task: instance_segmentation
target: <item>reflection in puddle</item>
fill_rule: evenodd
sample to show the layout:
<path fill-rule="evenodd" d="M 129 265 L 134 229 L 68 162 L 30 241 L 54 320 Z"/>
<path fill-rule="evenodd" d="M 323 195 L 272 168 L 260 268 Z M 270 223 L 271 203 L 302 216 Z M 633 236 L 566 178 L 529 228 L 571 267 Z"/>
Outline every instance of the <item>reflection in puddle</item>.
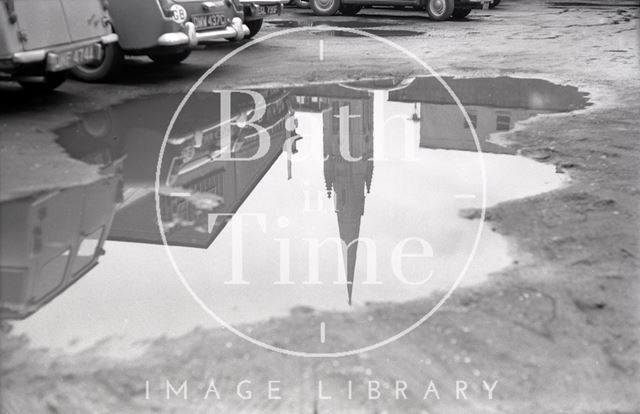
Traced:
<path fill-rule="evenodd" d="M 413 30 L 393 29 L 370 29 L 374 27 L 387 26 L 390 24 L 371 22 L 362 20 L 346 21 L 339 21 L 323 20 L 319 21 L 303 20 L 299 21 L 295 20 L 273 20 L 266 22 L 279 28 L 307 27 L 320 26 L 332 26 L 359 29 L 370 34 L 382 37 L 394 37 L 417 36 L 424 34 L 423 32 Z M 336 30 L 334 31 L 326 31 L 320 32 L 317 34 L 339 37 L 360 37 L 361 35 L 345 31 Z"/>
<path fill-rule="evenodd" d="M 115 160 L 103 166 L 102 172 L 106 175 L 93 183 L 39 193 L 26 197 L 3 202 L 0 206 L 2 235 L 1 245 L 2 259 L 2 271 L 0 279 L 0 316 L 4 319 L 19 319 L 27 317 L 63 292 L 97 265 L 114 216 L 115 206 L 120 199 L 122 189 L 121 160 Z"/>
<path fill-rule="evenodd" d="M 410 30 L 379 29 L 364 29 L 363 31 L 368 33 L 374 35 L 382 37 L 399 37 L 418 36 L 424 34 L 421 32 Z M 324 35 L 338 37 L 362 37 L 362 35 L 355 33 L 345 31 L 335 30 L 337 31 L 330 30 L 332 31 L 325 31 L 318 33 Z"/>
<path fill-rule="evenodd" d="M 324 310 L 342 310 L 371 301 L 404 301 L 427 296 L 434 291 L 448 289 L 470 255 L 479 223 L 459 218 L 460 209 L 480 206 L 481 175 L 479 158 L 465 119 L 444 89 L 432 78 L 360 82 L 253 91 L 246 93 L 196 93 L 175 123 L 161 162 L 160 216 L 173 255 L 187 282 L 207 306 L 229 323 L 244 323 L 287 314 L 295 305 Z M 110 335 L 130 340 L 184 333 L 195 326 L 214 324 L 191 299 L 175 275 L 162 245 L 156 218 L 154 184 L 160 146 L 169 120 L 182 95 L 163 95 L 132 101 L 103 111 L 85 114 L 80 122 L 58 131 L 60 144 L 75 158 L 102 165 L 124 158 L 124 186 L 102 262 L 91 274 L 36 314 L 15 326 L 18 332 L 27 332 L 36 345 L 66 347 L 73 340 L 78 349 Z M 586 105 L 586 98 L 574 88 L 554 85 L 543 80 L 495 79 L 446 79 L 469 113 L 485 155 L 489 205 L 558 188 L 563 179 L 552 168 L 512 154 L 510 150 L 487 141 L 491 132 L 513 129 L 514 123 L 540 113 L 570 111 Z M 486 230 L 463 283 L 476 283 L 509 263 L 505 239 Z M 268 145 L 265 149 L 255 126 L 269 132 Z M 66 323 L 53 335 L 48 327 L 60 319 Z M 226 95 L 230 98 L 229 114 L 223 117 Z"/>
<path fill-rule="evenodd" d="M 601 2 L 589 0 L 585 1 L 577 0 L 570 0 L 568 1 L 548 1 L 544 4 L 550 8 L 560 8 L 577 7 L 582 8 L 606 8 L 610 9 L 614 8 L 631 7 L 638 7 L 638 2 L 628 0 L 606 1 Z"/>
<path fill-rule="evenodd" d="M 284 28 L 305 27 L 326 25 L 327 26 L 333 26 L 353 28 L 357 29 L 360 28 L 367 28 L 383 26 L 385 24 L 375 22 L 367 21 L 360 19 L 348 21 L 344 20 L 330 20 L 324 19 L 319 21 L 317 20 L 279 20 L 271 19 L 264 22 L 279 28 Z"/>

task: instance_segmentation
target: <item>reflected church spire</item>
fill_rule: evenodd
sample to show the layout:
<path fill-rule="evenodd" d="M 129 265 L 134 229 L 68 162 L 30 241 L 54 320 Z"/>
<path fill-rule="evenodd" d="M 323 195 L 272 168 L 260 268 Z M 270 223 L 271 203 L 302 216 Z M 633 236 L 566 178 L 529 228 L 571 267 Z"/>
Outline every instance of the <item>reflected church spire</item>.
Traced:
<path fill-rule="evenodd" d="M 344 99 L 332 99 L 330 108 L 323 112 L 324 177 L 327 194 L 330 199 L 333 195 L 335 210 L 338 220 L 339 234 L 343 244 L 343 258 L 347 285 L 348 301 L 351 305 L 361 219 L 365 208 L 365 196 L 370 192 L 373 173 L 373 99 L 348 100 Z"/>

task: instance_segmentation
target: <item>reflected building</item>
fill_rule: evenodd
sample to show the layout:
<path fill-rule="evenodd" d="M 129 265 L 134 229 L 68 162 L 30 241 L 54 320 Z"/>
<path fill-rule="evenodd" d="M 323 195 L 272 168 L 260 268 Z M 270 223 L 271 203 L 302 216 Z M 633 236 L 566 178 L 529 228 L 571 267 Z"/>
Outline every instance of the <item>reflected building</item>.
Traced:
<path fill-rule="evenodd" d="M 365 199 L 371 188 L 374 169 L 373 152 L 373 96 L 371 92 L 355 90 L 339 86 L 333 86 L 330 91 L 326 87 L 295 92 L 297 102 L 322 112 L 323 126 L 323 135 L 324 177 L 327 196 L 333 198 L 340 239 L 344 243 L 342 256 L 347 282 L 348 301 L 351 305 L 361 221 L 365 208 Z"/>
<path fill-rule="evenodd" d="M 90 163 L 101 164 L 115 158 L 124 158 L 124 186 L 109 238 L 113 240 L 157 244 L 162 243 L 156 218 L 155 181 L 156 167 L 160 168 L 160 217 L 169 245 L 206 248 L 212 243 L 238 209 L 289 144 L 294 154 L 299 137 L 285 125 L 293 115 L 292 102 L 296 109 L 322 113 L 323 125 L 324 176 L 327 196 L 334 200 L 339 236 L 344 243 L 343 258 L 350 304 L 356 263 L 361 220 L 364 213 L 366 195 L 371 189 L 373 173 L 373 93 L 335 85 L 324 87 L 261 91 L 265 97 L 267 106 L 265 114 L 258 123 L 269 133 L 271 143 L 266 154 L 253 160 L 238 161 L 221 157 L 221 126 L 219 97 L 215 94 L 195 94 L 178 119 L 166 144 L 160 166 L 157 161 L 167 123 L 157 121 L 170 119 L 170 114 L 162 112 L 177 105 L 178 96 L 160 96 L 124 104 L 105 111 L 83 115 L 81 122 L 59 130 L 59 143 L 74 157 Z M 234 158 L 250 158 L 258 149 L 258 136 L 252 127 L 244 128 L 233 126 L 230 152 Z M 232 118 L 236 125 L 251 117 L 253 101 L 241 95 L 232 104 Z M 345 140 L 341 152 L 341 134 Z"/>
<path fill-rule="evenodd" d="M 156 218 L 155 175 L 167 123 L 182 95 L 163 95 L 123 104 L 110 109 L 81 115 L 81 121 L 56 131 L 60 137 L 58 141 L 72 157 L 99 166 L 101 178 L 91 183 L 44 192 L 0 203 L 0 319 L 23 319 L 36 312 L 79 280 L 98 264 L 106 239 L 148 243 L 162 243 Z M 284 90 L 262 91 L 267 105 L 264 115 L 258 123 L 270 134 L 270 146 L 265 155 L 254 160 L 239 162 L 221 157 L 225 150 L 233 157 L 250 158 L 258 152 L 258 136 L 254 129 L 246 127 L 255 109 L 252 101 L 241 95 L 231 103 L 234 124 L 231 130 L 230 148 L 221 147 L 219 94 L 195 94 L 168 141 L 160 167 L 160 216 L 169 244 L 207 247 L 282 152 L 284 143 L 291 134 L 284 125 L 291 115 L 288 92 Z M 223 220 L 210 222 L 207 217 L 211 212 L 226 216 Z"/>
<path fill-rule="evenodd" d="M 455 93 L 464 106 L 475 129 L 483 152 L 513 154 L 515 150 L 487 141 L 493 132 L 512 130 L 516 122 L 527 119 L 541 113 L 572 111 L 586 104 L 586 96 L 577 92 L 576 88 L 568 86 L 559 86 L 543 80 L 535 79 L 526 80 L 503 77 L 482 79 L 464 79 L 442 78 Z M 420 146 L 425 148 L 476 151 L 477 149 L 468 124 L 452 97 L 435 77 L 416 78 L 407 88 L 390 92 L 389 101 L 412 103 L 418 102 L 420 107 L 417 119 L 420 123 Z"/>
<path fill-rule="evenodd" d="M 296 103 L 295 110 L 302 112 L 310 112 L 321 113 L 326 110 L 336 102 L 341 100 L 345 102 L 350 102 L 354 103 L 360 100 L 372 100 L 372 95 L 371 91 L 363 90 L 358 90 L 336 84 L 328 84 L 311 87 L 301 87 L 291 89 L 291 93 L 294 97 Z"/>
<path fill-rule="evenodd" d="M 297 152 L 295 140 L 300 139 L 288 123 L 293 117 L 293 110 L 321 113 L 323 121 L 323 172 L 327 196 L 333 200 L 339 236 L 343 243 L 342 257 L 349 304 L 352 298 L 360 233 L 367 195 L 371 191 L 374 168 L 373 118 L 374 104 L 372 89 L 387 89 L 389 100 L 416 105 L 415 121 L 420 123 L 420 146 L 426 148 L 476 151 L 467 123 L 447 92 L 434 77 L 398 82 L 361 82 L 313 87 L 259 91 L 265 99 L 265 113 L 257 123 L 269 133 L 269 151 L 255 159 L 238 161 L 232 158 L 252 158 L 259 149 L 258 135 L 248 121 L 256 113 L 255 103 L 249 95 L 238 93 L 231 100 L 230 141 L 222 140 L 221 94 L 217 93 L 195 93 L 178 118 L 159 159 L 166 127 L 183 95 L 160 95 L 123 103 L 107 110 L 83 114 L 81 121 L 58 130 L 59 142 L 72 157 L 101 167 L 104 178 L 94 183 L 0 203 L 0 224 L 3 230 L 0 242 L 0 317 L 5 318 L 24 318 L 57 296 L 97 265 L 105 239 L 157 244 L 162 244 L 156 212 L 156 170 L 160 176 L 159 207 L 160 222 L 170 245 L 208 248 L 285 149 Z M 446 79 L 467 110 L 480 138 L 483 151 L 508 154 L 511 150 L 486 141 L 492 132 L 509 130 L 518 121 L 543 112 L 567 112 L 586 105 L 586 97 L 574 88 L 554 85 L 544 80 L 492 79 Z"/>
<path fill-rule="evenodd" d="M 249 158 L 257 154 L 259 143 L 258 133 L 246 121 L 252 117 L 255 109 L 253 99 L 245 93 L 232 94 L 231 107 L 230 146 L 225 147 L 221 139 L 221 99 L 219 93 L 204 93 L 194 94 L 178 117 L 164 149 L 160 171 L 159 212 L 168 245 L 207 248 L 282 152 L 284 143 L 293 134 L 285 126 L 287 119 L 292 116 L 287 90 L 259 90 L 266 100 L 265 114 L 256 123 L 268 132 L 270 138 L 268 151 L 254 160 L 237 161 L 233 158 Z M 58 141 L 73 157 L 95 164 L 114 157 L 124 157 L 124 179 L 123 202 L 118 206 L 109 240 L 162 244 L 156 212 L 155 181 L 162 142 L 172 110 L 180 101 L 182 95 L 163 95 L 130 102 L 98 113 L 83 115 L 82 121 L 56 132 L 61 136 Z"/>

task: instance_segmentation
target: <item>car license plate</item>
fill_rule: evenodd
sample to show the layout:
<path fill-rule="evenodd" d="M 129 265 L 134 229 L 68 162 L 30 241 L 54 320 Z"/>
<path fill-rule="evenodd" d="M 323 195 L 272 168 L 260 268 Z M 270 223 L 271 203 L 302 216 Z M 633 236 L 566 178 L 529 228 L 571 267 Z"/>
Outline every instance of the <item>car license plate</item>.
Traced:
<path fill-rule="evenodd" d="M 277 5 L 266 5 L 261 6 L 257 6 L 257 15 L 260 16 L 271 15 L 280 13 L 279 12 L 279 6 Z"/>
<path fill-rule="evenodd" d="M 205 14 L 193 15 L 191 19 L 197 30 L 213 28 L 225 27 L 227 23 L 227 20 L 224 14 L 220 13 L 215 14 Z"/>
<path fill-rule="evenodd" d="M 101 59 L 102 57 L 102 45 L 97 43 L 81 47 L 67 50 L 59 50 L 48 53 L 46 67 L 47 71 L 55 72 L 69 69 L 79 65 L 91 63 Z"/>

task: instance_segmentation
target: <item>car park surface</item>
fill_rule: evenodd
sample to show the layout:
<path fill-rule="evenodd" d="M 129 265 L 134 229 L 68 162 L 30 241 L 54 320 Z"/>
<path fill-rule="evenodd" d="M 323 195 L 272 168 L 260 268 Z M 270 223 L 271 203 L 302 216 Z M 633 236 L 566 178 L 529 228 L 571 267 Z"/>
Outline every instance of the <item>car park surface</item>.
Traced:
<path fill-rule="evenodd" d="M 364 78 L 407 77 L 423 73 L 393 53 L 381 53 L 380 44 L 364 37 L 325 36 L 312 28 L 327 25 L 372 31 L 414 52 L 441 73 L 461 78 L 510 77 L 542 79 L 588 92 L 591 106 L 571 113 L 535 116 L 494 137 L 526 157 L 548 164 L 570 176 L 570 182 L 556 191 L 495 206 L 488 211 L 489 229 L 511 239 L 512 265 L 489 277 L 485 284 L 460 290 L 425 328 L 405 338 L 398 348 L 389 347 L 357 357 L 322 361 L 293 360 L 248 346 L 227 332 L 212 328 L 196 329 L 176 338 L 154 338 L 144 354 L 125 360 L 109 356 L 105 342 L 73 356 L 30 348 L 23 337 L 5 332 L 0 340 L 2 365 L 9 380 L 0 384 L 3 408 L 27 412 L 86 412 L 88 406 L 97 411 L 125 413 L 169 409 L 180 412 L 202 408 L 202 400 L 174 400 L 157 404 L 144 399 L 144 378 L 158 374 L 187 375 L 189 367 L 199 366 L 206 377 L 222 372 L 235 380 L 247 375 L 259 361 L 264 378 L 277 378 L 300 387 L 283 401 L 272 401 L 267 412 L 288 412 L 294 407 L 312 412 L 313 375 L 331 376 L 324 386 L 340 386 L 345 376 L 371 369 L 374 375 L 386 378 L 497 378 L 507 387 L 491 401 L 474 398 L 464 401 L 464 412 L 635 412 L 640 404 L 636 390 L 638 345 L 637 278 L 638 254 L 638 146 L 640 82 L 638 78 L 637 9 L 631 1 L 601 5 L 530 2 L 511 0 L 490 11 L 471 13 L 465 20 L 435 24 L 418 12 L 367 8 L 356 16 L 315 17 L 311 11 L 289 9 L 260 32 L 266 35 L 288 27 L 309 27 L 309 31 L 282 36 L 255 45 L 221 67 L 207 86 L 219 89 L 256 85 L 303 85 L 325 81 L 351 81 Z M 72 159 L 56 143 L 55 130 L 79 121 L 81 115 L 149 95 L 186 92 L 195 79 L 238 45 L 224 42 L 198 46 L 184 65 L 169 68 L 135 57 L 125 62 L 125 71 L 109 85 L 68 82 L 51 95 L 29 95 L 9 83 L 0 85 L 0 184 L 3 200 L 100 178 L 94 167 Z M 307 330 L 308 313 L 246 326 L 278 342 L 283 338 L 320 347 L 316 330 Z M 372 304 L 359 310 L 390 327 L 429 306 L 427 299 L 403 305 Z M 318 410 L 360 408 L 369 412 L 382 409 L 383 401 L 347 400 L 336 393 L 332 402 L 320 401 Z M 261 410 L 260 401 L 241 402 L 225 398 L 217 407 L 223 412 Z M 429 412 L 460 412 L 460 402 L 443 394 L 443 399 L 430 401 Z M 394 401 L 384 408 L 391 412 L 420 412 L 421 403 Z M 331 327 L 361 332 L 349 317 L 334 315 Z M 415 35 L 393 38 L 389 34 L 398 29 L 411 30 Z M 78 387 L 79 382 L 91 387 L 91 396 Z M 117 399 L 118 392 L 132 397 L 124 403 Z M 154 288 L 139 297 L 156 298 Z M 210 366 L 214 343 L 217 365 Z M 320 61 L 320 39 L 324 44 L 324 59 Z M 431 351 L 427 358 L 419 352 L 426 347 Z M 101 327 L 101 321 L 91 320 L 92 327 Z M 18 168 L 23 174 L 6 174 Z"/>

